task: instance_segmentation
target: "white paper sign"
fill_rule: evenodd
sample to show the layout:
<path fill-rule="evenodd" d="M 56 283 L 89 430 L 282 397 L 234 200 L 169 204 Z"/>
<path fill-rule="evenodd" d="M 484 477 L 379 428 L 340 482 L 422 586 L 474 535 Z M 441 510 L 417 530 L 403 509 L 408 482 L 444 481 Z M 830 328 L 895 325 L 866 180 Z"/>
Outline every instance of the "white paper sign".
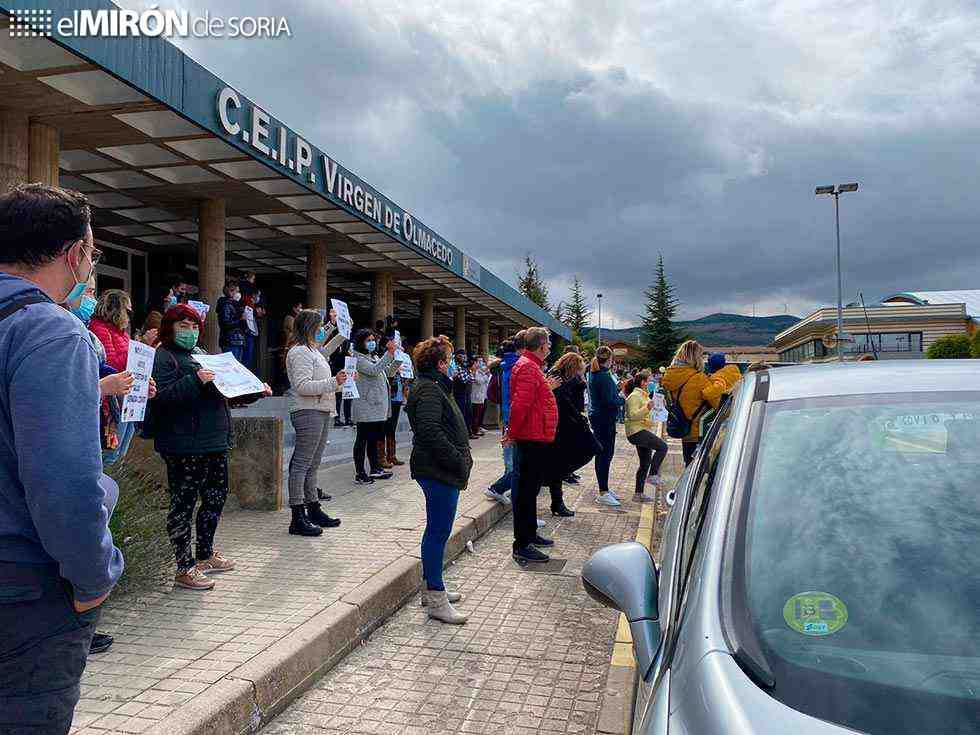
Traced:
<path fill-rule="evenodd" d="M 401 352 L 403 347 L 402 342 L 402 338 L 399 330 L 395 330 L 393 335 L 396 346 L 397 351 Z"/>
<path fill-rule="evenodd" d="M 651 398 L 654 404 L 654 406 L 651 412 L 651 420 L 655 422 L 666 422 L 668 419 L 668 413 L 664 397 L 662 394 L 656 393 Z"/>
<path fill-rule="evenodd" d="M 347 304 L 345 302 L 335 299 L 331 299 L 332 308 L 337 312 L 337 326 L 339 331 L 346 339 L 350 340 L 353 323 Z"/>
<path fill-rule="evenodd" d="M 255 316 L 254 310 L 251 306 L 246 306 L 243 311 L 243 317 L 250 332 L 254 335 L 258 335 L 258 328 Z"/>
<path fill-rule="evenodd" d="M 135 340 L 130 340 L 126 369 L 134 378 L 134 383 L 130 393 L 123 397 L 121 413 L 121 422 L 138 422 L 143 421 L 146 409 L 155 351 L 152 347 Z"/>
<path fill-rule="evenodd" d="M 395 361 L 400 362 L 399 374 L 402 378 L 409 379 L 414 379 L 414 374 L 411 360 L 409 356 L 400 348 L 395 352 L 394 357 Z"/>
<path fill-rule="evenodd" d="M 202 321 L 205 321 L 208 313 L 210 309 L 209 305 L 201 301 L 189 300 L 186 304 L 194 309 L 200 316 Z"/>
<path fill-rule="evenodd" d="M 261 380 L 236 360 L 231 352 L 218 355 L 192 354 L 192 358 L 203 368 L 209 370 L 215 374 L 214 385 L 221 394 L 227 398 L 232 398 L 264 392 L 264 386 Z"/>
<path fill-rule="evenodd" d="M 358 399 L 360 396 L 354 378 L 357 366 L 357 358 L 353 357 L 345 357 L 345 365 L 344 370 L 347 375 L 347 379 L 342 388 L 342 399 Z M 338 309 L 338 325 L 340 324 L 339 313 Z"/>

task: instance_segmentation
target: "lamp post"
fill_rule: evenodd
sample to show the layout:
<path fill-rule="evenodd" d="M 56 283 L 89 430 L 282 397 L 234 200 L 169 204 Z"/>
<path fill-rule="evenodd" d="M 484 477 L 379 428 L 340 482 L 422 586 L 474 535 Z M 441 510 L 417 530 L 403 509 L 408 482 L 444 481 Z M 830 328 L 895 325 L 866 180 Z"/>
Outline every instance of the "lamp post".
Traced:
<path fill-rule="evenodd" d="M 858 190 L 858 183 L 850 183 L 815 187 L 815 196 L 830 195 L 834 197 L 835 205 L 836 240 L 836 259 L 838 294 L 837 319 L 837 346 L 839 362 L 844 362 L 844 357 L 842 344 L 844 336 L 843 325 L 842 280 L 839 211 L 839 195 L 848 192 L 854 192 Z"/>
<path fill-rule="evenodd" d="M 597 294 L 598 304 L 598 315 L 597 338 L 597 347 L 602 345 L 601 338 L 602 312 L 602 300 L 603 296 L 602 292 Z"/>

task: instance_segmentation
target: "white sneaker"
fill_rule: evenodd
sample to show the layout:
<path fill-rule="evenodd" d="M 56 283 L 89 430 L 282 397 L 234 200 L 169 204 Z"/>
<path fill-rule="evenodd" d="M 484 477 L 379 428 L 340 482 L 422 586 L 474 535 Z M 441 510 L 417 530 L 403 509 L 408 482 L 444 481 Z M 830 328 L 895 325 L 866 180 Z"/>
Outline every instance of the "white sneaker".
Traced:
<path fill-rule="evenodd" d="M 511 507 L 511 500 L 504 494 L 500 494 L 494 493 L 491 489 L 487 488 L 484 493 L 485 497 L 507 507 Z"/>
<path fill-rule="evenodd" d="M 546 526 L 546 522 L 539 518 L 539 519 L 536 520 L 537 526 L 539 528 L 543 528 Z"/>
<path fill-rule="evenodd" d="M 619 497 L 614 491 L 610 490 L 606 493 L 615 500 L 616 500 L 618 504 L 621 499 Z"/>
<path fill-rule="evenodd" d="M 605 494 L 601 494 L 596 497 L 596 503 L 610 507 L 617 507 L 621 506 L 620 501 L 614 496 L 612 492 L 608 492 Z"/>

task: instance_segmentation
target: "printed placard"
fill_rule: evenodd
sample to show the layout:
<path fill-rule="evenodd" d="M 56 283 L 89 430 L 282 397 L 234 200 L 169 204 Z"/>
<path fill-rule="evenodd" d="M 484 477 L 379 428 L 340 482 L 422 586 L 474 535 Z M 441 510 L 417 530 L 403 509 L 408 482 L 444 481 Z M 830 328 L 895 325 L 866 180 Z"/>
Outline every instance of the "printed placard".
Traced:
<path fill-rule="evenodd" d="M 650 398 L 654 405 L 651 411 L 651 420 L 655 422 L 666 422 L 668 419 L 668 413 L 664 397 L 662 394 L 656 393 Z"/>
<path fill-rule="evenodd" d="M 121 422 L 127 423 L 143 421 L 148 400 L 149 388 L 155 352 L 154 348 L 135 340 L 130 340 L 126 370 L 134 377 L 134 383 L 132 389 L 123 399 L 121 411 Z"/>
<path fill-rule="evenodd" d="M 344 370 L 347 375 L 347 379 L 342 388 L 342 399 L 359 399 L 359 394 L 354 377 L 357 366 L 357 358 L 353 357 L 345 357 L 345 363 Z M 338 326 L 340 322 L 338 315 Z"/>
<path fill-rule="evenodd" d="M 192 354 L 191 357 L 203 368 L 209 370 L 215 374 L 214 385 L 221 394 L 227 398 L 232 398 L 264 392 L 265 388 L 261 380 L 237 361 L 231 352 L 218 355 Z"/>
<path fill-rule="evenodd" d="M 336 299 L 331 299 L 331 305 L 337 314 L 337 326 L 339 331 L 346 339 L 350 340 L 353 325 L 353 321 L 346 303 Z"/>

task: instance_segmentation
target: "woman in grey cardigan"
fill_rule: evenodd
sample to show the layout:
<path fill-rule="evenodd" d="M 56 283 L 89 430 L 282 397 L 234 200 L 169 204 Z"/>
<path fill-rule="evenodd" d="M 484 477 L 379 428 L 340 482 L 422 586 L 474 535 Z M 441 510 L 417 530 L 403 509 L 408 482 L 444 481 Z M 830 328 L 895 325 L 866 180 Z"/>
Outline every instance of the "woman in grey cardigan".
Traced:
<path fill-rule="evenodd" d="M 329 433 L 331 418 L 335 410 L 335 396 L 348 377 L 342 370 L 335 378 L 331 373 L 327 357 L 345 341 L 343 335 L 338 334 L 327 342 L 331 334 L 323 325 L 323 320 L 318 311 L 303 310 L 295 317 L 292 335 L 287 346 L 286 371 L 292 388 L 289 398 L 290 418 L 296 433 L 296 443 L 289 467 L 288 492 L 292 515 L 289 534 L 305 536 L 320 536 L 323 528 L 340 526 L 340 520 L 331 517 L 322 510 L 317 495 L 316 479 Z"/>
<path fill-rule="evenodd" d="M 356 386 L 359 396 L 353 403 L 353 417 L 357 430 L 353 453 L 355 468 L 355 482 L 359 484 L 370 484 L 377 480 L 390 479 L 393 475 L 381 467 L 378 450 L 378 442 L 384 439 L 386 422 L 390 414 L 390 391 L 388 377 L 393 376 L 401 366 L 394 358 L 396 347 L 394 340 L 389 340 L 382 358 L 375 355 L 378 345 L 376 336 L 371 330 L 362 329 L 355 333 L 352 342 L 352 354 L 357 360 Z M 370 474 L 365 473 L 365 452 L 370 464 Z"/>

